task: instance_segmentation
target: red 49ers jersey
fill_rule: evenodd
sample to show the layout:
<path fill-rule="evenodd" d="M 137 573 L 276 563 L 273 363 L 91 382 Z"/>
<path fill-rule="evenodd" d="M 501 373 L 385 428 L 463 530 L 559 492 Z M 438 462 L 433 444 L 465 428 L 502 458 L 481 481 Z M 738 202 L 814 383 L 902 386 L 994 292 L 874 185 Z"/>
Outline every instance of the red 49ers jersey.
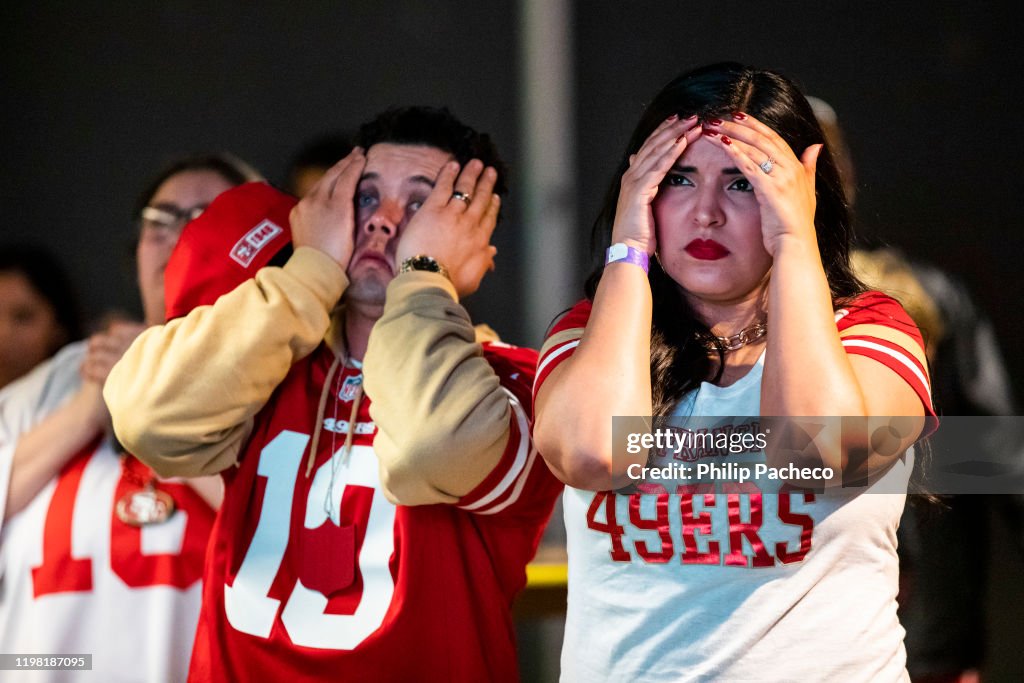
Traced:
<path fill-rule="evenodd" d="M 387 501 L 380 487 L 368 398 L 362 400 L 353 425 L 348 420 L 360 371 L 345 367 L 334 381 L 321 425 L 314 425 L 319 399 L 333 357 L 325 345 L 293 367 L 256 419 L 238 468 L 225 472 L 226 498 L 215 526 L 205 581 L 203 606 L 190 675 L 194 681 L 260 680 L 309 681 L 325 679 L 391 681 L 514 681 L 518 676 L 509 606 L 525 582 L 525 565 L 533 555 L 561 485 L 530 446 L 527 410 L 536 356 L 532 350 L 484 344 L 485 354 L 512 399 L 511 439 L 494 472 L 456 505 L 396 506 Z M 322 427 L 311 471 L 307 474 L 307 461 L 315 429 Z M 343 448 L 348 430 L 354 430 L 353 446 L 347 455 Z"/>

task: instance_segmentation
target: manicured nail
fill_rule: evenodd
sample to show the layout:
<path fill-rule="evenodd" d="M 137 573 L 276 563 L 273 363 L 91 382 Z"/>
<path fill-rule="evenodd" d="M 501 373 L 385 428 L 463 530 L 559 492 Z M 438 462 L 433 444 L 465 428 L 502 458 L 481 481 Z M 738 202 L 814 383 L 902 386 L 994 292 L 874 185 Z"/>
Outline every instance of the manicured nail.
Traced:
<path fill-rule="evenodd" d="M 696 119 L 698 115 L 696 114 L 692 114 L 685 119 L 685 121 L 689 121 L 694 120 Z"/>
<path fill-rule="evenodd" d="M 711 130 L 707 129 L 703 129 L 703 134 L 709 137 L 715 137 L 719 135 L 720 134 L 716 131 Z"/>
<path fill-rule="evenodd" d="M 678 118 L 678 114 L 676 113 L 672 113 L 671 115 L 667 117 L 666 121 L 671 121 L 676 119 Z"/>
<path fill-rule="evenodd" d="M 722 120 L 717 118 L 714 118 L 707 121 L 708 125 L 714 126 L 718 126 L 722 125 L 723 121 Z"/>
<path fill-rule="evenodd" d="M 732 144 L 732 140 L 726 136 L 724 134 L 721 139 L 723 143 L 727 145 L 731 145 Z"/>
<path fill-rule="evenodd" d="M 745 120 L 747 117 L 747 115 L 741 112 L 735 112 L 732 116 L 733 119 L 739 121 Z"/>

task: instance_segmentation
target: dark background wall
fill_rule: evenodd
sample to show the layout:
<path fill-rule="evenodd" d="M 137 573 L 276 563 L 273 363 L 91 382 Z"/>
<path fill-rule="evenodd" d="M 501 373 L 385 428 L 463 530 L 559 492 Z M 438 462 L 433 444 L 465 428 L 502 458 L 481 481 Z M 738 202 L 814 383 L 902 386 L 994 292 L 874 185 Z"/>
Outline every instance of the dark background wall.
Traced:
<path fill-rule="evenodd" d="M 305 141 L 326 131 L 346 130 L 395 104 L 446 105 L 471 125 L 493 133 L 502 152 L 514 164 L 517 154 L 514 3 L 481 3 L 440 0 L 433 2 L 175 2 L 114 4 L 116 12 L 103 3 L 22 2 L 0 26 L 4 91 L 0 204 L 5 217 L 0 239 L 37 239 L 53 246 L 70 262 L 76 282 L 86 283 L 87 307 L 93 315 L 112 305 L 132 310 L 138 307 L 133 271 L 131 209 L 136 196 L 155 169 L 174 156 L 198 150 L 229 150 L 250 162 L 272 180 L 282 180 L 289 159 Z M 519 289 L 513 206 L 506 226 L 495 238 L 503 259 L 502 268 L 489 278 L 478 300 L 486 309 L 504 310 L 501 293 Z M 518 332 L 512 314 L 510 334 Z"/>
<path fill-rule="evenodd" d="M 518 126 L 517 3 L 462 0 L 271 3 L 174 1 L 132 4 L 36 2 L 10 5 L 0 31 L 3 85 L 0 179 L 1 239 L 34 238 L 52 245 L 70 261 L 93 315 L 110 306 L 135 307 L 129 210 L 146 177 L 165 160 L 184 151 L 230 149 L 278 181 L 297 146 L 320 132 L 347 128 L 394 103 L 446 104 L 471 124 L 493 133 L 515 171 L 523 138 Z M 963 277 L 993 317 L 1008 352 L 1024 332 L 1017 259 L 1024 246 L 1014 172 L 1024 145 L 1015 114 L 1022 60 L 1008 17 L 993 6 L 968 12 L 946 5 L 794 2 L 699 5 L 642 0 L 637 2 L 579 2 L 573 8 L 580 248 L 626 138 L 649 96 L 682 68 L 718 59 L 735 59 L 782 70 L 835 107 L 846 129 L 859 177 L 858 213 L 864 233 L 888 240 Z M 531 344 L 512 293 L 522 287 L 514 174 L 513 200 L 497 237 L 501 266 L 470 305 L 514 341 Z M 1008 359 L 1017 379 L 1024 379 L 1024 359 L 1014 353 Z M 552 297 L 551 316 L 558 312 L 558 297 Z"/>
<path fill-rule="evenodd" d="M 1024 134 L 1013 112 L 1020 94 L 1022 54 L 1007 15 L 995 6 L 961 4 L 802 2 L 770 3 L 577 3 L 580 215 L 591 221 L 614 167 L 646 101 L 681 69 L 727 58 L 780 70 L 834 107 L 845 130 L 858 175 L 857 215 L 862 233 L 902 247 L 910 255 L 933 262 L 963 278 L 994 319 L 1018 385 L 1024 380 L 1024 359 L 1012 351 L 1024 329 L 1019 256 L 1024 248 L 1024 205 L 1015 198 L 1013 172 L 1024 149 Z"/>
<path fill-rule="evenodd" d="M 322 132 L 347 128 L 395 103 L 447 104 L 466 121 L 493 134 L 513 168 L 513 198 L 498 234 L 499 268 L 471 303 L 472 310 L 517 343 L 539 344 L 522 323 L 522 254 L 515 188 L 524 135 L 518 124 L 518 3 L 470 0 L 323 2 L 250 2 L 70 3 L 43 1 L 7 3 L 0 27 L 0 216 L 0 241 L 33 239 L 52 246 L 69 262 L 93 316 L 111 307 L 133 310 L 138 307 L 132 271 L 130 208 L 146 179 L 163 161 L 183 152 L 227 148 L 279 181 L 289 158 L 304 141 Z M 1017 27 L 1002 4 L 790 2 L 689 3 L 642 1 L 574 3 L 573 38 L 579 249 L 588 245 L 589 225 L 631 129 L 649 96 L 681 69 L 724 58 L 779 69 L 837 108 L 859 173 L 858 215 L 864 233 L 887 240 L 960 276 L 993 318 L 1018 387 L 1024 382 L 1024 357 L 1014 351 L 1024 332 L 1019 269 L 1024 215 L 1016 178 L 1024 148 L 1018 106 L 1022 60 Z M 552 293 L 550 316 L 576 294 Z"/>

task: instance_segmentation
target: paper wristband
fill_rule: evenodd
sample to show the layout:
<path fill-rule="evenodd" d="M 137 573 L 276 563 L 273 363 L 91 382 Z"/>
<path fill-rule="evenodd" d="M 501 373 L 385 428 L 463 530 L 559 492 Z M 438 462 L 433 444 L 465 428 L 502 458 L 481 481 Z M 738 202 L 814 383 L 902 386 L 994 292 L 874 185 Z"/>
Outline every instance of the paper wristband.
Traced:
<path fill-rule="evenodd" d="M 647 253 L 622 243 L 616 243 L 607 248 L 605 265 L 617 262 L 624 262 L 631 263 L 640 267 L 645 273 L 649 273 L 649 257 Z"/>

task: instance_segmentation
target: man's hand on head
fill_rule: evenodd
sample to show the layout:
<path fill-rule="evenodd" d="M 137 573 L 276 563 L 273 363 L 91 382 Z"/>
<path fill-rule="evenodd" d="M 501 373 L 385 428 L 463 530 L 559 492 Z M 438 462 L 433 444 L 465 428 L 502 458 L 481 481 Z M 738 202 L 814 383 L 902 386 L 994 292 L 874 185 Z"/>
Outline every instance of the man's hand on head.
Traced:
<path fill-rule="evenodd" d="M 366 162 L 364 151 L 358 146 L 351 153 L 328 170 L 301 201 L 291 211 L 290 222 L 294 247 L 307 246 L 315 248 L 331 256 L 343 269 L 347 269 L 354 249 L 355 217 L 354 195 Z"/>
<path fill-rule="evenodd" d="M 495 248 L 489 242 L 496 225 L 500 208 L 500 197 L 493 192 L 498 175 L 493 167 L 485 167 L 478 159 L 472 159 L 460 173 L 458 162 L 451 161 L 443 167 L 428 198 L 409 222 L 399 242 L 397 256 L 399 264 L 411 256 L 424 255 L 432 257 L 445 268 L 459 296 L 466 296 L 477 290 L 485 273 L 494 269 Z"/>

